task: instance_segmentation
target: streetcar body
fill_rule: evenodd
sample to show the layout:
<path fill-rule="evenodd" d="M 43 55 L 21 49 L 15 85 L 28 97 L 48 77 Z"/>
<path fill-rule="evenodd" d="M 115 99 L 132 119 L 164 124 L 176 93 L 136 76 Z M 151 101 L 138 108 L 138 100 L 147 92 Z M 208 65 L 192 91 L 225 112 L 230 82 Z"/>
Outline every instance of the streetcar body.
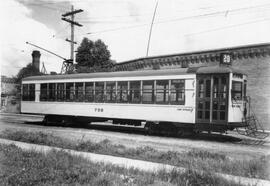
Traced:
<path fill-rule="evenodd" d="M 134 71 L 79 74 L 35 76 L 24 78 L 22 82 L 22 92 L 21 113 L 41 114 L 47 116 L 55 116 L 62 119 L 73 117 L 87 122 L 112 120 L 114 123 L 140 125 L 145 122 L 152 125 L 172 125 L 178 128 L 189 129 L 203 131 L 220 131 L 222 132 L 243 126 L 245 103 L 244 99 L 246 86 L 246 76 L 241 72 L 230 67 L 224 66 L 218 66 L 214 67 L 184 68 L 178 69 Z"/>

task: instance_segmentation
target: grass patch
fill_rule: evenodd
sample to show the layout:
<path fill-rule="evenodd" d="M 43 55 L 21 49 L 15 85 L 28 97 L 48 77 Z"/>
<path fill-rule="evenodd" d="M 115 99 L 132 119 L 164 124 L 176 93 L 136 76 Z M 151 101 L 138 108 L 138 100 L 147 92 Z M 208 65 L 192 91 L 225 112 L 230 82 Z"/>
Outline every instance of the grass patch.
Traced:
<path fill-rule="evenodd" d="M 137 186 L 154 185 L 158 186 L 165 185 L 177 185 L 181 186 L 194 185 L 218 185 L 222 186 L 228 185 L 235 186 L 240 184 L 219 178 L 210 174 L 204 174 L 194 171 L 189 170 L 183 173 L 174 170 L 170 172 L 160 171 L 156 173 L 143 172 L 135 169 L 127 169 L 111 165 L 99 164 L 90 162 L 80 157 L 73 156 L 63 151 L 57 151 L 53 150 L 45 154 L 32 151 L 24 151 L 14 145 L 0 145 L 0 165 L 1 169 L 0 174 L 0 181 L 2 185 L 26 185 L 30 186 L 35 185 L 83 185 L 104 186 L 139 185 Z"/>
<path fill-rule="evenodd" d="M 12 131 L 6 129 L 0 136 L 0 137 L 18 141 L 58 147 L 88 152 L 118 156 L 155 162 L 168 164 L 192 169 L 208 171 L 209 172 L 217 172 L 234 175 L 255 178 L 266 179 L 270 180 L 270 176 L 268 170 L 270 160 L 270 156 L 262 156 L 261 158 L 257 158 L 250 161 L 244 160 L 234 160 L 221 153 L 215 153 L 199 150 L 192 150 L 185 153 L 181 153 L 173 151 L 169 151 L 165 152 L 156 150 L 150 147 L 128 148 L 122 145 L 115 145 L 108 140 L 104 140 L 97 143 L 87 140 L 88 141 L 81 140 L 76 143 L 72 141 L 65 140 L 61 138 L 48 133 L 38 132 Z"/>

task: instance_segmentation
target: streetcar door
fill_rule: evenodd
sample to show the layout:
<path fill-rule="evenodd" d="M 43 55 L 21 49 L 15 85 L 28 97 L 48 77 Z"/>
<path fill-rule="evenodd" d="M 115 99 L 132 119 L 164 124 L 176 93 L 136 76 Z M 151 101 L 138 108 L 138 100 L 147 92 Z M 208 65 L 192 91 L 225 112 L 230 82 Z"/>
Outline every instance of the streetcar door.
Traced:
<path fill-rule="evenodd" d="M 197 83 L 196 102 L 196 106 L 197 110 L 196 115 L 196 122 L 199 123 L 223 124 L 227 124 L 228 113 L 228 75 L 223 75 L 217 74 L 219 75 L 197 75 Z"/>
<path fill-rule="evenodd" d="M 213 80 L 212 78 L 213 83 L 212 94 L 212 115 L 211 113 L 212 119 L 212 123 L 223 124 L 227 123 L 228 109 L 228 77 L 224 75 L 213 75 Z"/>
<path fill-rule="evenodd" d="M 211 76 L 202 75 L 198 77 L 197 82 L 197 101 L 196 105 L 197 111 L 197 123 L 210 123 L 210 115 L 211 89 Z"/>

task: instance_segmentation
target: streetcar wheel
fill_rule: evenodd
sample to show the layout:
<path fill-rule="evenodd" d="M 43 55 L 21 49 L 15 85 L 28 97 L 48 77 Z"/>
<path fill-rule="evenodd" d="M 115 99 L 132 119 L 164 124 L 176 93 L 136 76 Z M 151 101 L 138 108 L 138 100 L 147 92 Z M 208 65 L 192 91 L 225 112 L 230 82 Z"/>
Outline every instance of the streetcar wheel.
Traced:
<path fill-rule="evenodd" d="M 180 137 L 182 136 L 184 132 L 180 129 L 177 131 L 177 136 Z"/>
<path fill-rule="evenodd" d="M 144 129 L 146 133 L 146 134 L 150 135 L 154 134 L 153 128 L 153 124 L 148 122 L 147 122 L 144 127 Z"/>
<path fill-rule="evenodd" d="M 48 126 L 49 125 L 49 121 L 48 116 L 44 116 L 42 123 L 44 126 Z"/>

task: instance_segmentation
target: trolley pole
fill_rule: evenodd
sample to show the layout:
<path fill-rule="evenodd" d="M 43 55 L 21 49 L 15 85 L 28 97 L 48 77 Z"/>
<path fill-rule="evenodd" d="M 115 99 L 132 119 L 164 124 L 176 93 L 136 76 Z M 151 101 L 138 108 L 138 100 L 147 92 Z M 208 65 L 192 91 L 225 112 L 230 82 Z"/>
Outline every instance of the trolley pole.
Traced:
<path fill-rule="evenodd" d="M 74 44 L 78 44 L 74 41 L 74 25 L 82 27 L 84 25 L 79 24 L 79 23 L 74 21 L 75 15 L 76 14 L 84 11 L 82 9 L 76 10 L 74 10 L 73 4 L 71 7 L 71 12 L 68 12 L 62 15 L 62 20 L 67 22 L 70 23 L 71 27 L 71 36 L 70 40 L 68 39 L 65 40 L 68 42 L 70 42 L 70 50 L 71 48 L 70 55 L 70 60 L 72 63 L 73 65 L 74 61 Z M 71 16 L 71 19 L 68 19 L 65 17 L 70 16 Z"/>

